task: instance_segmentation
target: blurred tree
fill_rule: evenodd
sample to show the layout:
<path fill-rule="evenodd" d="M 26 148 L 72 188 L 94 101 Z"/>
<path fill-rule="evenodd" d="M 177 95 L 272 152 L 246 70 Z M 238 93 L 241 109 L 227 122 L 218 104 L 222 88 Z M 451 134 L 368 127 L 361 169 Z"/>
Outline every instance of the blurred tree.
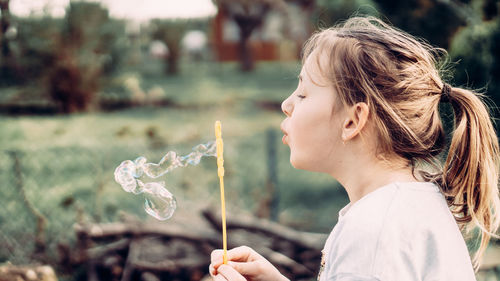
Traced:
<path fill-rule="evenodd" d="M 499 13 L 500 3 L 498 0 L 494 1 L 490 0 L 472 0 L 468 3 L 452 1 L 465 10 L 470 12 L 468 16 L 467 26 L 460 28 L 452 40 L 449 51 L 452 60 L 455 64 L 452 83 L 474 89 L 478 89 L 483 92 L 496 104 L 500 104 L 500 82 L 497 77 L 500 77 L 500 17 Z M 496 105 L 492 105 L 492 112 L 495 118 L 500 118 Z M 500 124 L 497 124 L 497 130 L 500 129 Z"/>
<path fill-rule="evenodd" d="M 166 56 L 166 73 L 170 75 L 176 75 L 179 71 L 179 67 L 178 63 L 181 55 L 181 40 L 184 34 L 188 28 L 189 24 L 188 20 L 174 19 L 176 20 L 166 19 L 155 19 L 151 21 L 151 33 L 154 40 L 158 40 L 164 43 L 168 48 L 168 56 Z"/>
<path fill-rule="evenodd" d="M 93 56 L 99 59 L 104 71 L 109 74 L 116 70 L 122 61 L 124 54 L 127 50 L 128 40 L 125 31 L 125 21 L 110 18 L 108 10 L 96 2 L 91 2 L 73 1 L 70 4 L 66 17 L 66 24 L 63 30 L 64 45 L 71 48 L 78 49 L 79 52 L 85 52 L 84 55 Z"/>
<path fill-rule="evenodd" d="M 492 62 L 490 72 L 490 76 L 491 82 L 488 89 L 489 96 L 493 99 L 496 105 L 500 105 L 500 79 L 499 81 L 500 73 L 500 15 L 497 14 L 495 22 L 496 26 L 492 28 L 491 41 L 490 51 L 491 49 Z M 496 117 L 500 117 L 500 114 L 497 110 Z M 497 124 L 497 128 L 500 128 L 500 124 Z"/>
<path fill-rule="evenodd" d="M 254 69 L 254 61 L 252 57 L 251 49 L 249 43 L 249 39 L 255 29 L 261 26 L 269 11 L 273 8 L 286 14 L 286 4 L 284 0 L 213 0 L 219 10 L 226 14 L 235 21 L 239 29 L 239 47 L 241 70 L 246 71 L 250 71 Z"/>
<path fill-rule="evenodd" d="M 68 7 L 64 21 L 63 29 L 59 38 L 55 55 L 55 62 L 47 78 L 50 93 L 52 98 L 60 107 L 62 112 L 67 113 L 86 110 L 92 103 L 102 82 L 103 74 L 109 74 L 116 69 L 119 62 L 120 52 L 125 44 L 125 30 L 124 23 L 110 19 L 108 11 L 96 2 L 75 2 L 71 1 Z"/>
<path fill-rule="evenodd" d="M 0 63 L 0 82 L 8 82 L 12 79 L 14 68 L 15 68 L 13 59 L 11 56 L 11 52 L 9 44 L 8 31 L 11 24 L 11 17 L 9 7 L 9 0 L 0 0 Z"/>
<path fill-rule="evenodd" d="M 455 82 L 459 84 L 466 85 L 470 87 L 483 87 L 489 82 L 492 65 L 494 61 L 491 52 L 493 33 L 497 23 L 490 23 L 470 26 L 459 31 L 455 37 L 450 48 L 450 54 L 455 62 L 456 60 L 457 62 L 456 72 L 454 76 Z"/>
<path fill-rule="evenodd" d="M 51 99 L 59 105 L 62 112 L 72 112 L 86 109 L 94 100 L 99 88 L 119 67 L 128 49 L 128 45 L 124 22 L 110 18 L 107 11 L 97 3 L 73 1 L 68 7 L 64 19 L 54 18 L 49 16 L 35 17 L 15 18 L 15 22 L 17 33 L 15 40 L 10 40 L 11 56 L 15 60 L 14 77 L 8 81 L 17 85 L 30 86 L 36 86 L 28 91 L 21 91 L 22 95 L 18 99 L 41 100 Z"/>
<path fill-rule="evenodd" d="M 450 54 L 452 59 L 456 64 L 454 71 L 454 84 L 460 85 L 476 89 L 480 89 L 488 95 L 496 104 L 500 104 L 500 82 L 497 77 L 500 77 L 500 18 L 498 15 L 495 20 L 482 22 L 481 24 L 472 25 L 460 30 L 455 37 L 450 48 Z M 497 118 L 500 117 L 498 112 L 494 112 Z"/>
<path fill-rule="evenodd" d="M 482 6 L 483 12 L 483 19 L 486 20 L 491 20 L 498 16 L 500 7 L 498 6 L 500 5 L 498 0 L 485 0 Z"/>
<path fill-rule="evenodd" d="M 1 50 L 2 58 L 4 58 L 8 57 L 10 53 L 10 49 L 8 44 L 8 40 L 7 36 L 5 36 L 10 25 L 10 17 L 9 4 L 9 0 L 0 0 L 0 30 Z"/>
<path fill-rule="evenodd" d="M 344 20 L 348 18 L 355 13 L 358 13 L 366 15 L 372 15 L 377 16 L 376 5 L 373 0 L 317 0 L 316 5 L 317 7 L 316 12 L 313 16 L 313 22 L 322 27 L 328 27 L 332 26 L 338 22 Z"/>
<path fill-rule="evenodd" d="M 26 18 L 16 18 L 16 21 L 18 33 L 16 39 L 12 44 L 12 52 L 18 65 L 18 75 L 15 76 L 15 84 L 25 84 L 29 82 L 34 82 L 42 76 L 46 74 L 48 69 L 50 69 L 55 62 L 62 21 L 61 19 L 56 19 L 49 17 L 43 17 L 39 18 L 31 17 Z"/>
<path fill-rule="evenodd" d="M 403 1 L 381 0 L 374 0 L 383 15 L 394 25 L 414 35 L 424 38 L 434 45 L 444 48 L 448 48 L 450 41 L 457 30 L 471 20 L 475 21 L 475 14 L 470 11 L 469 7 L 463 2 L 452 0 L 411 0 Z"/>

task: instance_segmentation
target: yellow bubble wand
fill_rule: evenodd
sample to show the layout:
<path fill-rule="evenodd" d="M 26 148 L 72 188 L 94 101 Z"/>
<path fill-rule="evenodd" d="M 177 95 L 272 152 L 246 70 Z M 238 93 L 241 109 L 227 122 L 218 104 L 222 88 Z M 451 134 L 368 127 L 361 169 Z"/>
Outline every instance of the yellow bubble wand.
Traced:
<path fill-rule="evenodd" d="M 216 146 L 217 160 L 218 172 L 218 176 L 220 180 L 221 207 L 222 224 L 223 246 L 223 263 L 227 265 L 227 244 L 226 225 L 225 206 L 224 187 L 224 183 L 223 179 L 224 175 L 224 170 L 223 163 L 224 165 L 223 154 L 223 143 L 221 129 L 221 122 L 216 120 L 215 125 Z"/>

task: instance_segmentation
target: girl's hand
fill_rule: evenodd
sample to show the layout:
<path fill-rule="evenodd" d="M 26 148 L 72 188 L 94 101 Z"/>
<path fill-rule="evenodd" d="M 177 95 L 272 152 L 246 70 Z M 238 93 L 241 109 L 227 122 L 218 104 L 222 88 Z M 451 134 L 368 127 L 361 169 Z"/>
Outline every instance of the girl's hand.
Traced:
<path fill-rule="evenodd" d="M 252 249 L 246 246 L 243 246 L 232 249 L 227 252 L 228 264 L 226 265 L 223 264 L 223 250 L 216 250 L 211 253 L 211 263 L 209 269 L 211 275 L 214 281 L 242 281 L 246 280 L 251 281 L 289 281 L 286 277 L 281 274 L 271 263 Z"/>

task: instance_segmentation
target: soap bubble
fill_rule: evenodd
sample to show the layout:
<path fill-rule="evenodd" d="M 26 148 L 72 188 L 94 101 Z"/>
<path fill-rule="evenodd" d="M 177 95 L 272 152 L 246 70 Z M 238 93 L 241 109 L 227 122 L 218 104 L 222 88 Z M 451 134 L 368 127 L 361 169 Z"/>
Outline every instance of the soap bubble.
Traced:
<path fill-rule="evenodd" d="M 117 181 L 125 191 L 135 194 L 143 194 L 145 201 L 144 210 L 152 216 L 160 220 L 166 220 L 172 216 L 177 206 L 175 198 L 167 189 L 164 181 L 153 181 L 157 178 L 179 167 L 185 167 L 189 165 L 198 165 L 203 156 L 216 156 L 216 145 L 214 141 L 204 144 L 200 144 L 192 148 L 192 152 L 184 156 L 177 156 L 176 152 L 172 151 L 167 152 L 163 158 L 157 163 L 148 163 L 146 158 L 141 156 L 133 161 L 129 160 L 123 161 L 115 170 L 114 174 L 116 183 Z"/>
<path fill-rule="evenodd" d="M 176 201 L 174 196 L 166 189 L 160 184 L 155 182 L 145 184 L 144 189 L 145 204 L 144 207 L 147 213 L 152 216 L 159 220 L 166 220 L 172 216 L 176 208 Z"/>

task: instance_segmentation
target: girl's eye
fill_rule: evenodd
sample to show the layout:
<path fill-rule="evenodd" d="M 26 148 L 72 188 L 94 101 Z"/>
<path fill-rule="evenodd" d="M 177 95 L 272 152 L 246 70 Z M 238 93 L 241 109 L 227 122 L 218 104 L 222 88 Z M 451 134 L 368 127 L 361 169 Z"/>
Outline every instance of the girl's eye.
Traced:
<path fill-rule="evenodd" d="M 307 96 L 305 96 L 300 94 L 296 96 L 298 96 L 298 98 L 303 99 Z"/>

